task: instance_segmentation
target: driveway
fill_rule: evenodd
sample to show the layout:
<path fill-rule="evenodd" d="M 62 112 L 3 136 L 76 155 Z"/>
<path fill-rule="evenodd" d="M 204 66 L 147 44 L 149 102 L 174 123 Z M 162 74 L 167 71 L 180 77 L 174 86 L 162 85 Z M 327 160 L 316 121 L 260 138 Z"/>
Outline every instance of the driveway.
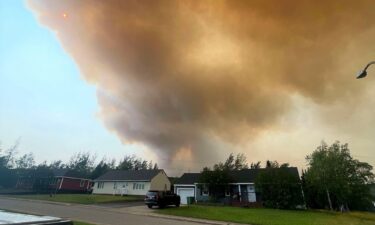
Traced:
<path fill-rule="evenodd" d="M 54 216 L 58 217 L 87 222 L 100 225 L 119 225 L 123 224 L 130 225 L 173 225 L 177 224 L 184 225 L 196 225 L 208 222 L 198 220 L 194 222 L 172 217 L 171 218 L 155 217 L 158 215 L 152 215 L 152 210 L 147 209 L 145 206 L 137 205 L 121 207 L 110 207 L 110 205 L 102 206 L 104 205 L 93 205 L 95 206 L 72 204 L 65 204 L 35 201 L 16 199 L 4 198 L 0 197 L 0 209 L 10 210 L 34 214 Z"/>

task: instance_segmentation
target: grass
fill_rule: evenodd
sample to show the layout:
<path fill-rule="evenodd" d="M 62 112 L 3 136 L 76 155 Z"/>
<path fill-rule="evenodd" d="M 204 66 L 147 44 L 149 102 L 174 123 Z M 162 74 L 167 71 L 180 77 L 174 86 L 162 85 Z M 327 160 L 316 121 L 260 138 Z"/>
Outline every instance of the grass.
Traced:
<path fill-rule="evenodd" d="M 200 206 L 192 205 L 194 206 L 175 208 L 169 208 L 157 211 L 158 213 L 179 216 L 198 218 L 204 219 L 224 221 L 228 222 L 245 223 L 255 225 L 375 225 L 375 213 L 367 212 L 358 212 L 342 213 L 323 211 L 304 211 L 282 210 L 258 208 L 244 208 L 230 207 L 208 206 Z"/>
<path fill-rule="evenodd" d="M 42 200 L 56 202 L 70 203 L 87 204 L 110 203 L 120 202 L 133 201 L 141 200 L 142 198 L 138 196 L 122 196 L 104 195 L 82 194 L 57 194 L 52 197 L 51 197 L 47 194 L 35 194 L 31 195 L 11 195 L 7 197 L 11 197 L 25 199 L 38 200 Z"/>

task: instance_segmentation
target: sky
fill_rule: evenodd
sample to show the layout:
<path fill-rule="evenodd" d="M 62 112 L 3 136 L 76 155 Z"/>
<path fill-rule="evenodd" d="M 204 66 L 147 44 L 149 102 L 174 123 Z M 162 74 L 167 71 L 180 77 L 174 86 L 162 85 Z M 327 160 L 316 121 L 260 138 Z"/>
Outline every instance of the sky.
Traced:
<path fill-rule="evenodd" d="M 6 149 L 13 145 L 18 139 L 20 143 L 18 150 L 20 155 L 25 153 L 32 152 L 37 162 L 59 160 L 68 161 L 73 154 L 80 151 L 89 151 L 97 156 L 98 160 L 103 156 L 119 158 L 126 154 L 134 154 L 134 147 L 143 152 L 142 147 L 131 145 L 124 146 L 116 136 L 104 127 L 97 115 L 98 108 L 95 85 L 89 85 L 82 78 L 77 67 L 71 57 L 66 53 L 57 39 L 55 34 L 39 23 L 23 1 L 9 0 L 0 1 L 0 140 L 2 148 Z"/>
<path fill-rule="evenodd" d="M 375 70 L 370 67 L 368 79 L 356 80 L 355 75 L 368 62 L 375 59 L 375 5 L 370 1 L 259 1 L 225 1 L 138 1 L 100 0 L 64 1 L 32 0 L 26 2 L 1 1 L 0 71 L 0 137 L 4 147 L 21 137 L 22 151 L 30 151 L 43 160 L 64 159 L 71 153 L 83 150 L 95 152 L 101 156 L 119 157 L 124 154 L 134 154 L 157 162 L 170 173 L 177 174 L 188 171 L 198 171 L 203 167 L 225 159 L 229 153 L 244 153 L 250 162 L 276 160 L 306 169 L 305 155 L 310 154 L 323 140 L 330 144 L 337 140 L 348 143 L 354 157 L 375 165 L 375 88 L 375 80 L 370 76 Z"/>

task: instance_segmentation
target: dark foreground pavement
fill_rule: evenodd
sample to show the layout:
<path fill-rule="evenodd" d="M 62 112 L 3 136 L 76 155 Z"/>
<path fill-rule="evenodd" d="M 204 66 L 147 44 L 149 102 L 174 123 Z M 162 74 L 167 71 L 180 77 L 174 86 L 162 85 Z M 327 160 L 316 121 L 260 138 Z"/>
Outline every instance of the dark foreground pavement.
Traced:
<path fill-rule="evenodd" d="M 126 212 L 126 210 L 121 212 L 105 207 L 89 206 L 73 204 L 60 204 L 27 200 L 4 198 L 0 197 L 0 209 L 22 212 L 33 214 L 53 216 L 86 222 L 101 225 L 173 225 L 177 224 L 182 225 L 196 225 L 203 224 L 198 222 L 180 221 L 182 220 L 177 221 L 173 219 L 153 217 L 152 216 L 131 214 Z"/>

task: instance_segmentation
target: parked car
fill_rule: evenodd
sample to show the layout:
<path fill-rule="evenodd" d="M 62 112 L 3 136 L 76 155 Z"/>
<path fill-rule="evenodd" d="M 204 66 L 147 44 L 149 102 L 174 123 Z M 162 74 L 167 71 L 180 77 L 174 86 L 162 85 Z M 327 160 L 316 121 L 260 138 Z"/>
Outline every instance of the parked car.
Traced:
<path fill-rule="evenodd" d="M 147 192 L 147 193 L 144 200 L 146 205 L 149 207 L 147 208 L 151 208 L 154 206 L 159 206 L 159 208 L 162 208 L 168 205 L 174 205 L 177 207 L 181 206 L 180 205 L 180 196 L 175 194 L 170 191 L 163 191 L 151 190 Z"/>

